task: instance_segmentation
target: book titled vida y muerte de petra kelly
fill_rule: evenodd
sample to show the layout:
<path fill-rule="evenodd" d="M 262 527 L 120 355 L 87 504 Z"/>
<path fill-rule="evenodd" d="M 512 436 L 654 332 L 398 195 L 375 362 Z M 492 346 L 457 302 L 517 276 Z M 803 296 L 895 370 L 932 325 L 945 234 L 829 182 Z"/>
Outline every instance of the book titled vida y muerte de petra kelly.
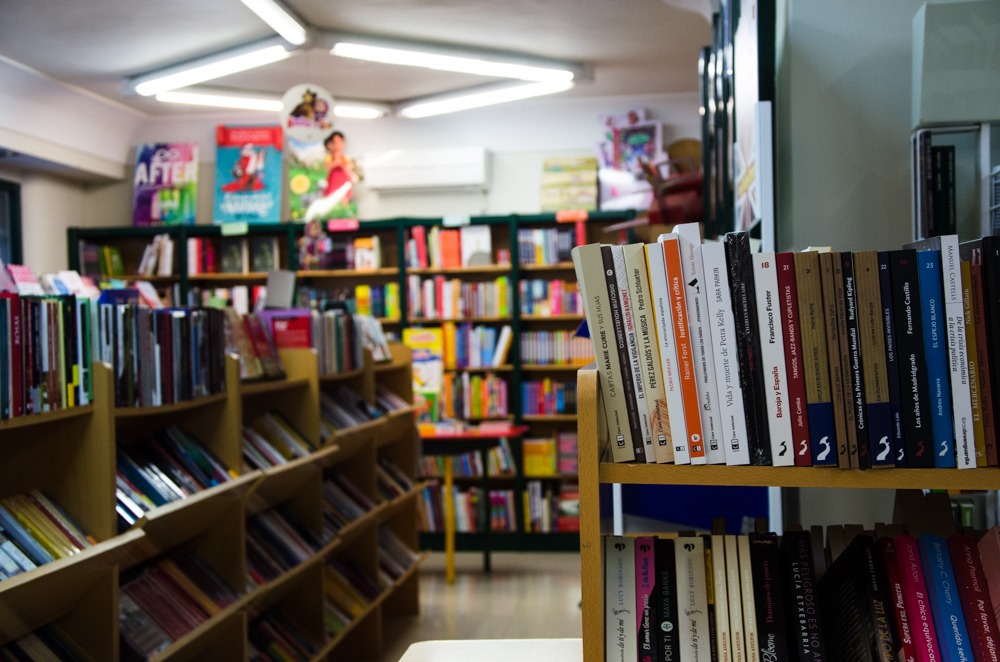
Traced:
<path fill-rule="evenodd" d="M 216 129 L 216 159 L 213 222 L 218 223 L 236 222 L 259 223 L 276 223 L 280 221 L 282 181 L 282 157 L 283 135 L 281 126 L 230 126 L 218 125 Z"/>
<path fill-rule="evenodd" d="M 185 225 L 194 223 L 197 201 L 198 144 L 186 142 L 172 143 L 144 143 L 137 146 L 133 176 L 133 226 Z"/>

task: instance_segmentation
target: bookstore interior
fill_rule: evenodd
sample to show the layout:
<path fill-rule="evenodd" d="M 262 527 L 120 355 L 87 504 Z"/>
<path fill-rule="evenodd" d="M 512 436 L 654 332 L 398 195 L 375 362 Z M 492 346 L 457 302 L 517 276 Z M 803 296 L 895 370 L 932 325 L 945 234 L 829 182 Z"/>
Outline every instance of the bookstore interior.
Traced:
<path fill-rule="evenodd" d="M 893 37 L 857 45 L 864 58 L 912 59 L 912 70 L 886 92 L 901 103 L 886 162 L 833 171 L 852 195 L 894 198 L 892 206 L 801 200 L 813 178 L 788 127 L 811 125 L 793 113 L 804 103 L 783 88 L 804 80 L 793 59 L 808 51 L 792 37 L 829 26 L 835 47 L 856 25 L 798 0 L 726 0 L 702 16 L 705 43 L 690 61 L 696 95 L 676 108 L 610 100 L 573 147 L 530 159 L 465 145 L 405 149 L 388 160 L 352 154 L 358 131 L 327 89 L 285 68 L 279 94 L 263 113 L 160 118 L 155 137 L 131 140 L 125 177 L 93 179 L 107 158 L 76 143 L 62 152 L 0 113 L 0 612 L 0 660 L 370 660 L 380 662 L 396 617 L 421 618 L 421 566 L 442 551 L 449 585 L 455 582 L 455 551 L 480 554 L 487 575 L 492 551 L 580 554 L 580 640 L 514 644 L 482 655 L 614 662 L 996 661 L 1000 632 L 1000 2 L 896 3 Z M 377 61 L 387 43 L 328 34 L 277 3 L 242 1 L 283 15 L 276 61 L 302 45 L 332 42 L 329 55 Z M 0 86 L 31 101 L 60 77 L 8 59 L 0 45 Z M 191 58 L 127 80 L 133 96 L 205 91 L 180 73 Z M 494 201 L 484 190 L 531 163 L 531 209 Z M 586 77 L 585 68 L 541 60 L 508 75 L 540 85 Z M 446 110 L 409 99 L 381 106 L 406 121 Z M 800 142 L 847 153 L 846 138 L 818 127 Z M 402 660 L 458 659 L 458 652 L 413 644 Z M 794 218 L 848 216 L 868 213 L 833 232 Z M 425 65 L 471 75 L 438 46 Z M 68 224 L 37 220 L 62 204 L 83 208 Z M 865 89 L 880 79 L 875 68 L 857 76 Z M 879 125 L 850 139 L 883 138 Z M 876 169 L 876 185 L 850 185 Z"/>

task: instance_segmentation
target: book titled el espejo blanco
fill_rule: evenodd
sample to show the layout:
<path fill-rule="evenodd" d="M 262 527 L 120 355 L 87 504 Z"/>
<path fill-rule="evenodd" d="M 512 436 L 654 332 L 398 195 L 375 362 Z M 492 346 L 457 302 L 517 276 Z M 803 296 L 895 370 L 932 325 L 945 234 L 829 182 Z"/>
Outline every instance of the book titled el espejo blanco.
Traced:
<path fill-rule="evenodd" d="M 138 227 L 168 225 L 186 225 L 195 223 L 197 199 L 198 144 L 190 142 L 163 143 L 144 143 L 137 146 L 133 179 L 133 225 Z"/>

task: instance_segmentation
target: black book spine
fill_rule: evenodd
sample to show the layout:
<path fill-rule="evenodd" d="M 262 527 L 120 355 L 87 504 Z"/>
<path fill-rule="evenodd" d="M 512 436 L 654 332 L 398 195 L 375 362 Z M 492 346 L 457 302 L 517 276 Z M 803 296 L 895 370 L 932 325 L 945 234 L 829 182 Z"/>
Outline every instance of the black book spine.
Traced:
<path fill-rule="evenodd" d="M 990 373 L 995 379 L 1000 373 L 1000 234 L 982 237 L 981 255 L 984 310 L 986 319 L 988 354 L 990 366 Z M 1000 389 L 995 384 L 992 389 L 993 411 L 995 417 L 1000 413 Z"/>
<path fill-rule="evenodd" d="M 622 388 L 628 412 L 629 426 L 634 447 L 635 461 L 640 464 L 646 462 L 638 408 L 638 403 L 635 393 L 631 367 L 632 363 L 628 348 L 623 317 L 622 304 L 620 300 L 616 272 L 611 247 L 604 245 L 601 249 L 608 295 L 610 315 L 613 326 L 615 343 L 619 356 L 621 370 Z"/>
<path fill-rule="evenodd" d="M 651 619 L 655 624 L 657 647 L 657 655 L 660 662 L 678 662 L 678 626 L 677 580 L 675 562 L 674 540 L 669 538 L 655 538 L 654 543 L 655 584 L 651 604 L 654 610 Z"/>
<path fill-rule="evenodd" d="M 844 251 L 841 255 L 841 269 L 844 291 L 845 318 L 847 333 L 848 363 L 848 377 L 850 401 L 854 416 L 859 467 L 863 469 L 871 467 L 870 447 L 868 435 L 868 427 L 861 343 L 861 329 L 858 313 L 857 284 L 854 272 L 854 262 L 852 253 Z"/>
<path fill-rule="evenodd" d="M 791 659 L 789 655 L 784 596 L 782 585 L 780 556 L 777 536 L 773 533 L 751 533 L 749 537 L 750 555 L 752 569 L 754 601 L 756 612 L 758 651 L 752 651 L 756 659 L 768 662 L 787 662 Z"/>
<path fill-rule="evenodd" d="M 901 405 L 901 391 L 898 356 L 896 345 L 892 287 L 890 271 L 890 259 L 888 251 L 881 251 L 877 253 L 881 304 L 881 314 L 884 333 L 886 361 L 886 369 L 892 430 L 893 457 L 897 467 L 906 467 Z"/>
<path fill-rule="evenodd" d="M 924 354 L 923 331 L 916 254 L 912 249 L 902 249 L 889 252 L 890 270 L 893 293 L 893 312 L 901 397 L 901 410 L 905 444 L 906 467 L 930 468 L 935 465 L 930 435 L 929 400 L 926 388 L 926 363 Z"/>
<path fill-rule="evenodd" d="M 785 593 L 786 598 L 790 657 L 801 662 L 822 662 L 827 659 L 826 647 L 821 624 L 821 617 L 819 608 L 811 536 L 808 531 L 787 531 L 782 537 L 780 549 Z"/>
<path fill-rule="evenodd" d="M 739 365 L 739 376 L 743 394 L 751 465 L 772 465 L 769 430 L 766 408 L 763 373 L 760 366 L 760 343 L 757 317 L 755 289 L 748 233 L 744 232 L 728 233 L 724 238 L 730 287 L 734 316 Z"/>

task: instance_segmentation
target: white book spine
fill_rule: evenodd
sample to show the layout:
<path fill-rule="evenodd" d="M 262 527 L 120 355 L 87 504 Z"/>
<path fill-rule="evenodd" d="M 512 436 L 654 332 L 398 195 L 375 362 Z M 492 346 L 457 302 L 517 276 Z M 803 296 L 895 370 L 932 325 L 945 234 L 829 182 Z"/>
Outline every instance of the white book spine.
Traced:
<path fill-rule="evenodd" d="M 773 251 L 752 254 L 754 270 L 761 352 L 761 367 L 764 375 L 766 404 L 768 416 L 773 466 L 794 466 L 794 459 L 791 417 L 789 407 L 783 338 L 779 326 L 781 322 L 780 297 L 777 282 L 777 270 Z"/>
<path fill-rule="evenodd" d="M 719 413 L 719 399 L 707 312 L 707 288 L 704 277 L 698 224 L 682 224 L 675 228 L 680 240 L 681 261 L 684 278 L 690 335 L 693 349 L 693 358 L 699 402 L 701 411 L 702 429 L 707 464 L 726 464 L 726 457 L 721 434 L 722 428 Z"/>
<path fill-rule="evenodd" d="M 634 538 L 608 535 L 605 539 L 605 659 L 609 662 L 634 662 L 637 654 L 637 617 L 636 616 Z"/>
<path fill-rule="evenodd" d="M 718 241 L 702 245 L 702 253 L 705 282 L 707 289 L 708 315 L 719 400 L 719 412 L 721 424 L 721 433 L 728 465 L 749 465 L 749 453 L 743 395 L 739 377 L 738 351 L 736 346 L 735 319 L 733 314 L 724 245 Z"/>
<path fill-rule="evenodd" d="M 641 367 L 650 432 L 649 443 L 646 447 L 646 462 L 669 462 L 672 458 L 671 448 L 662 373 L 658 355 L 656 332 L 645 255 L 645 248 L 642 243 L 626 245 L 623 250 L 627 272 L 628 284 Z"/>
<path fill-rule="evenodd" d="M 675 562 L 678 586 L 677 594 L 678 604 L 678 647 L 680 654 L 679 659 L 690 662 L 711 662 L 711 652 L 712 642 L 709 631 L 708 608 L 704 540 L 697 536 L 679 536 L 675 542 Z"/>
<path fill-rule="evenodd" d="M 749 535 L 742 534 L 736 537 L 739 568 L 740 589 L 742 594 L 743 627 L 744 635 L 744 648 L 747 662 L 756 662 L 760 658 L 756 652 L 759 651 L 756 620 L 757 615 L 754 597 L 752 568 L 750 557 Z"/>
<path fill-rule="evenodd" d="M 639 342 L 630 295 L 630 288 L 628 284 L 628 271 L 625 264 L 624 247 L 617 245 L 611 247 L 624 329 L 629 358 L 629 366 L 623 366 L 623 370 L 630 368 L 638 412 L 643 447 L 646 449 L 646 462 L 655 462 L 655 456 L 652 452 L 652 446 L 647 395 L 639 348 Z"/>
<path fill-rule="evenodd" d="M 677 368 L 677 355 L 673 325 L 670 315 L 670 298 L 662 250 L 659 243 L 646 244 L 647 265 L 649 276 L 658 346 L 658 351 L 669 421 L 674 464 L 690 464 L 690 457 L 686 441 L 687 437 L 682 396 Z"/>
<path fill-rule="evenodd" d="M 745 637 L 743 623 L 739 560 L 737 536 L 727 533 L 724 537 L 724 553 L 726 561 L 725 567 L 728 592 L 728 602 L 730 637 L 732 655 L 731 662 L 747 662 Z"/>
<path fill-rule="evenodd" d="M 711 538 L 713 581 L 716 640 L 717 662 L 733 662 L 733 654 L 731 638 L 732 634 L 729 623 L 729 601 L 726 572 L 725 535 L 713 534 Z"/>
<path fill-rule="evenodd" d="M 944 302 L 947 328 L 951 382 L 952 407 L 957 468 L 976 468 L 975 447 L 973 433 L 973 419 L 966 340 L 961 267 L 957 235 L 940 236 Z"/>

